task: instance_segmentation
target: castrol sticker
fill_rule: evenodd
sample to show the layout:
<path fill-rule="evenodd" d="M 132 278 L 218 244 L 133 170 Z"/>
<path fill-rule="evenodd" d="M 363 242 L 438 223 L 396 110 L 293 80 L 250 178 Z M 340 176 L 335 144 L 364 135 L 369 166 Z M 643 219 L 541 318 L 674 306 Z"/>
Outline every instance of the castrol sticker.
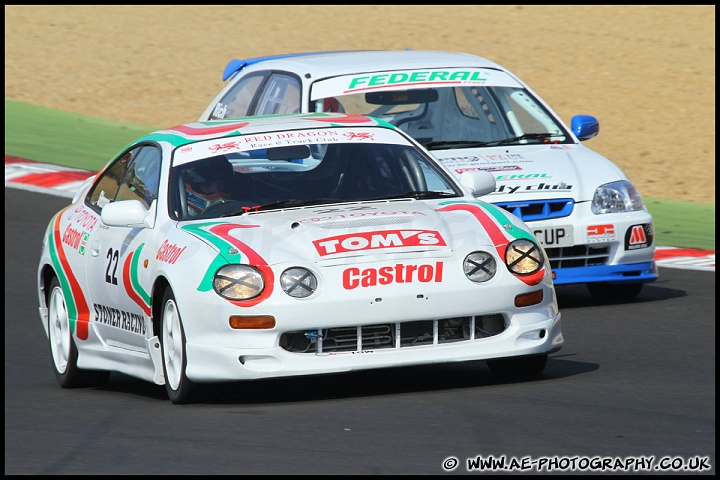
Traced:
<path fill-rule="evenodd" d="M 344 289 L 349 290 L 370 287 L 404 283 L 440 283 L 443 279 L 443 262 L 437 262 L 429 264 L 408 264 L 402 263 L 376 268 L 367 268 L 351 267 L 344 270 L 342 276 L 342 285 Z"/>

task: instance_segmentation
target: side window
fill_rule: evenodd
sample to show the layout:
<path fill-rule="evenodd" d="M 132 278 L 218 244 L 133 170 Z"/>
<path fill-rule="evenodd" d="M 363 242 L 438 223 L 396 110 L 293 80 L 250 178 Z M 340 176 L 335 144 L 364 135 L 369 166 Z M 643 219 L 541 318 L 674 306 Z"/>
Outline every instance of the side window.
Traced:
<path fill-rule="evenodd" d="M 98 210 L 102 209 L 105 205 L 114 201 L 124 177 L 135 156 L 139 150 L 139 147 L 123 154 L 113 163 L 108 168 L 102 172 L 100 177 L 88 194 L 86 198 L 86 203 Z"/>
<path fill-rule="evenodd" d="M 300 112 L 300 98 L 301 88 L 299 79 L 288 74 L 274 73 L 269 79 L 258 102 L 254 115 L 283 114 Z"/>
<path fill-rule="evenodd" d="M 267 73 L 251 74 L 242 79 L 231 89 L 227 93 L 216 105 L 210 119 L 218 119 L 242 117 L 250 115 L 250 109 L 261 85 L 266 77 Z"/>
<path fill-rule="evenodd" d="M 141 149 L 128 169 L 125 177 L 118 190 L 116 200 L 129 200 L 136 199 L 141 201 L 147 209 L 149 208 L 153 201 L 157 198 L 159 185 L 160 165 L 161 154 L 159 148 L 152 146 L 146 146 Z"/>
<path fill-rule="evenodd" d="M 108 203 L 121 200 L 140 200 L 147 209 L 158 196 L 161 158 L 161 152 L 156 146 L 148 146 L 137 147 L 123 154 L 107 169 L 103 173 L 89 193 L 86 201 L 98 210 L 103 208 Z"/>

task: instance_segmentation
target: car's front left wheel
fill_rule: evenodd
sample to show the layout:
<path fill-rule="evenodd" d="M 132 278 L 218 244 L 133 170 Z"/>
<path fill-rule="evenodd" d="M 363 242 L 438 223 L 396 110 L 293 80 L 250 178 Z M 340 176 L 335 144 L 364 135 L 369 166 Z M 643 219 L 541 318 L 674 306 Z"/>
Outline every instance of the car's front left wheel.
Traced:
<path fill-rule="evenodd" d="M 56 276 L 49 283 L 47 302 L 48 314 L 48 336 L 55 376 L 61 387 L 66 388 L 101 386 L 107 382 L 111 372 L 107 371 L 81 369 L 77 366 L 78 352 L 72 336 L 69 313 L 64 293 Z"/>
<path fill-rule="evenodd" d="M 186 350 L 186 339 L 178 306 L 172 290 L 168 287 L 163 297 L 162 306 L 161 335 L 162 355 L 166 389 L 169 399 L 176 404 L 190 403 L 193 399 L 195 392 L 195 386 L 185 375 L 187 363 Z"/>

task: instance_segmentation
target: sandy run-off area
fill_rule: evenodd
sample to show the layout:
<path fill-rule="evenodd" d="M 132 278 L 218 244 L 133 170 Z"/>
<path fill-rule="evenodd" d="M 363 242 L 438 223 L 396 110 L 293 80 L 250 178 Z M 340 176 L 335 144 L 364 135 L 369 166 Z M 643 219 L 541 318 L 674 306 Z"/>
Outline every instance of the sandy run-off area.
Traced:
<path fill-rule="evenodd" d="M 195 121 L 222 86 L 221 73 L 229 59 L 303 51 L 361 49 L 423 49 L 460 51 L 483 56 L 510 69 L 540 94 L 569 125 L 572 114 L 592 114 L 600 119 L 601 135 L 585 144 L 608 157 L 623 169 L 644 196 L 709 203 L 715 203 L 715 6 L 651 6 L 637 5 L 603 6 L 454 5 L 406 6 L 392 5 L 224 6 L 89 6 L 5 5 L 5 98 L 118 121 L 163 127 Z"/>

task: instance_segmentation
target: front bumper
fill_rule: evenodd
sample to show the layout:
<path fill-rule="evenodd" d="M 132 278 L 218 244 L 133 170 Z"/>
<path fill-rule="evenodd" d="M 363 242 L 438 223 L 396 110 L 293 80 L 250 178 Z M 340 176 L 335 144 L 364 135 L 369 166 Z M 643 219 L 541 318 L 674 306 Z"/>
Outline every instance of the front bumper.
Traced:
<path fill-rule="evenodd" d="M 561 315 L 559 311 L 549 318 L 533 313 L 522 321 L 511 320 L 509 325 L 502 333 L 486 338 L 476 338 L 440 344 L 436 335 L 431 344 L 399 346 L 377 349 L 360 347 L 349 351 L 310 352 L 304 353 L 291 352 L 278 345 L 267 348 L 233 348 L 187 342 L 187 377 L 196 382 L 229 381 L 344 372 L 383 368 L 481 360 L 524 355 L 551 353 L 562 348 L 564 340 L 561 330 Z M 277 332 L 269 331 L 263 333 L 270 339 L 278 336 Z"/>
<path fill-rule="evenodd" d="M 553 270 L 553 279 L 556 286 L 563 285 L 605 282 L 614 284 L 627 283 L 647 283 L 656 281 L 658 277 L 658 273 L 657 266 L 654 261 L 645 262 L 630 264 L 606 265 L 602 265 L 568 268 L 559 268 Z"/>

